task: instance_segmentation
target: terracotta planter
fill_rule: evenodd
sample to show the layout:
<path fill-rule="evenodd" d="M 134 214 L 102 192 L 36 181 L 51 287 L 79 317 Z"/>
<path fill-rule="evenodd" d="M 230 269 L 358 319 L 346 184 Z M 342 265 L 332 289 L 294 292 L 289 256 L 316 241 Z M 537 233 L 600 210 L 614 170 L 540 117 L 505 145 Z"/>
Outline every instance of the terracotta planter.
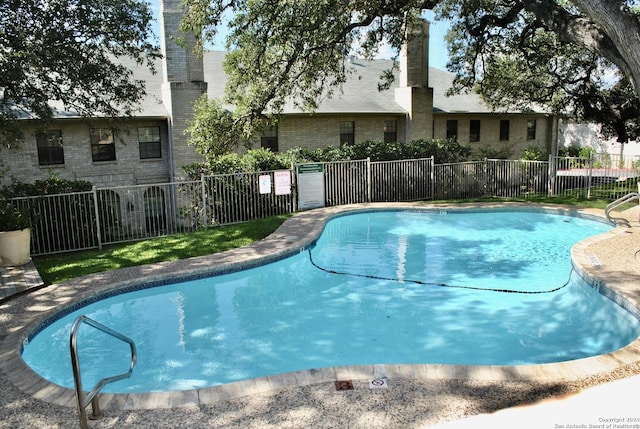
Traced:
<path fill-rule="evenodd" d="M 0 266 L 4 267 L 25 265 L 30 259 L 30 228 L 25 228 L 27 229 L 12 231 L 0 232 Z"/>

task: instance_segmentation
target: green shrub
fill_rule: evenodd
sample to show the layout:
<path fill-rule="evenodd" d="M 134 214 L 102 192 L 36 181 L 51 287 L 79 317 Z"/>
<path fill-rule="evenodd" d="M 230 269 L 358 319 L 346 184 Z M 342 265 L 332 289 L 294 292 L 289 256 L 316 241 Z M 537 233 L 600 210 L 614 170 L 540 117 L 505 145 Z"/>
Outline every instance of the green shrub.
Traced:
<path fill-rule="evenodd" d="M 522 151 L 521 160 L 542 161 L 546 160 L 547 157 L 545 152 L 540 149 L 541 148 L 531 146 Z"/>
<path fill-rule="evenodd" d="M 288 169 L 294 164 L 313 162 L 329 162 L 353 160 L 360 160 L 368 158 L 372 161 L 388 161 L 408 159 L 428 158 L 434 156 L 434 163 L 448 163 L 464 161 L 470 157 L 471 149 L 455 141 L 439 140 L 417 140 L 407 143 L 372 141 L 362 141 L 351 145 L 347 144 L 337 147 L 331 146 L 324 148 L 312 149 L 298 147 L 282 153 L 275 153 L 263 148 L 249 150 L 243 155 L 233 153 L 211 158 L 206 164 L 195 164 L 185 167 L 187 174 L 194 180 L 198 180 L 201 174 L 229 174 L 243 172 L 268 171 L 282 169 Z"/>
<path fill-rule="evenodd" d="M 572 145 L 571 145 L 567 147 L 559 148 L 558 153 L 559 156 L 566 157 L 576 157 L 580 156 L 580 152 L 581 148 L 580 146 Z"/>

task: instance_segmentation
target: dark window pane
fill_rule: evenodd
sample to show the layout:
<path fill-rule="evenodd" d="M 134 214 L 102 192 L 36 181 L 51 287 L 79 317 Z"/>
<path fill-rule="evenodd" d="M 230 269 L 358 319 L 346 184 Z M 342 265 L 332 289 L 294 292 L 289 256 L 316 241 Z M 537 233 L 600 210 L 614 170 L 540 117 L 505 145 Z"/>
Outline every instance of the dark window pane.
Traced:
<path fill-rule="evenodd" d="M 146 159 L 161 158 L 161 148 L 160 127 L 138 127 L 138 133 L 139 147 L 140 159 Z"/>
<path fill-rule="evenodd" d="M 388 143 L 397 142 L 397 121 L 385 121 L 384 126 L 384 142 Z"/>
<path fill-rule="evenodd" d="M 458 121 L 456 120 L 447 120 L 446 125 L 446 139 L 449 140 L 457 140 L 458 134 Z"/>
<path fill-rule="evenodd" d="M 64 154 L 62 138 L 62 133 L 59 129 L 50 131 L 38 132 L 36 136 L 39 165 L 59 165 L 64 164 Z"/>
<path fill-rule="evenodd" d="M 103 129 L 91 129 L 90 136 L 93 162 L 108 161 L 116 161 L 115 143 L 113 133 L 111 130 Z"/>
<path fill-rule="evenodd" d="M 527 124 L 527 139 L 530 140 L 534 140 L 536 137 L 536 120 L 529 120 Z"/>
<path fill-rule="evenodd" d="M 355 140 L 354 128 L 354 122 L 350 121 L 344 121 L 340 123 L 340 145 L 349 144 L 354 144 Z"/>
<path fill-rule="evenodd" d="M 476 142 L 480 141 L 480 120 L 471 120 L 470 123 L 470 135 L 469 140 L 472 142 Z"/>
<path fill-rule="evenodd" d="M 509 140 L 510 127 L 510 123 L 509 120 L 501 120 L 500 123 L 500 139 L 501 141 L 505 141 Z"/>

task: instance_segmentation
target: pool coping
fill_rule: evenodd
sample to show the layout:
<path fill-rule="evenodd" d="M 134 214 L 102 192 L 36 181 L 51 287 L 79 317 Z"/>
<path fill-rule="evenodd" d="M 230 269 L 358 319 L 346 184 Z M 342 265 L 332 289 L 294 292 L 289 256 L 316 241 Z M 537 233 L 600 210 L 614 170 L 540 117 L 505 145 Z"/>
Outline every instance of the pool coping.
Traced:
<path fill-rule="evenodd" d="M 145 282 L 161 282 L 172 278 L 210 275 L 241 269 L 268 260 L 278 259 L 303 250 L 312 245 L 321 233 L 327 220 L 334 216 L 355 211 L 401 209 L 450 210 L 513 208 L 520 207 L 582 216 L 604 218 L 602 210 L 593 210 L 564 206 L 517 203 L 473 203 L 451 204 L 415 203 L 372 203 L 315 209 L 299 213 L 287 220 L 270 236 L 252 245 L 206 256 L 110 271 L 83 277 L 34 292 L 11 301 L 12 311 L 23 314 L 22 318 L 2 327 L 6 334 L 0 342 L 0 371 L 20 391 L 39 400 L 68 407 L 76 407 L 75 391 L 49 382 L 38 375 L 24 362 L 20 354 L 23 340 L 44 321 L 63 308 L 107 292 L 136 285 L 144 278 Z M 274 375 L 193 390 L 164 392 L 118 394 L 104 393 L 100 395 L 101 408 L 107 410 L 128 410 L 168 408 L 209 404 L 229 399 L 290 387 L 297 387 L 341 380 L 360 380 L 387 379 L 514 381 L 568 381 L 605 373 L 640 360 L 640 336 L 630 344 L 616 351 L 598 356 L 558 363 L 512 366 L 474 366 L 431 364 L 388 364 L 319 368 Z M 590 285 L 636 314 L 640 314 L 640 299 L 621 284 L 604 281 L 600 268 L 588 251 L 592 246 L 628 233 L 625 228 L 619 227 L 586 239 L 573 246 L 571 256 L 573 267 Z"/>

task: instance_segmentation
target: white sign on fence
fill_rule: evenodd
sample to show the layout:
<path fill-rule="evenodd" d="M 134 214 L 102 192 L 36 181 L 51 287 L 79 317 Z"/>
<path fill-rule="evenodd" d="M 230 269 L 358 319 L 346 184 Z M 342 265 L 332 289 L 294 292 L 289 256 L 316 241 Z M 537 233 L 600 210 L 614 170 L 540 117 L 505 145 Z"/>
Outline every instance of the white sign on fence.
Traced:
<path fill-rule="evenodd" d="M 287 195 L 291 194 L 291 174 L 289 170 L 279 170 L 274 172 L 275 195 Z"/>
<path fill-rule="evenodd" d="M 297 166 L 298 201 L 298 208 L 302 210 L 321 207 L 325 207 L 324 169 L 323 163 L 317 164 L 302 164 Z"/>
<path fill-rule="evenodd" d="M 267 194 L 271 193 L 271 176 L 269 175 L 260 175 L 259 178 L 259 190 L 260 194 Z"/>

